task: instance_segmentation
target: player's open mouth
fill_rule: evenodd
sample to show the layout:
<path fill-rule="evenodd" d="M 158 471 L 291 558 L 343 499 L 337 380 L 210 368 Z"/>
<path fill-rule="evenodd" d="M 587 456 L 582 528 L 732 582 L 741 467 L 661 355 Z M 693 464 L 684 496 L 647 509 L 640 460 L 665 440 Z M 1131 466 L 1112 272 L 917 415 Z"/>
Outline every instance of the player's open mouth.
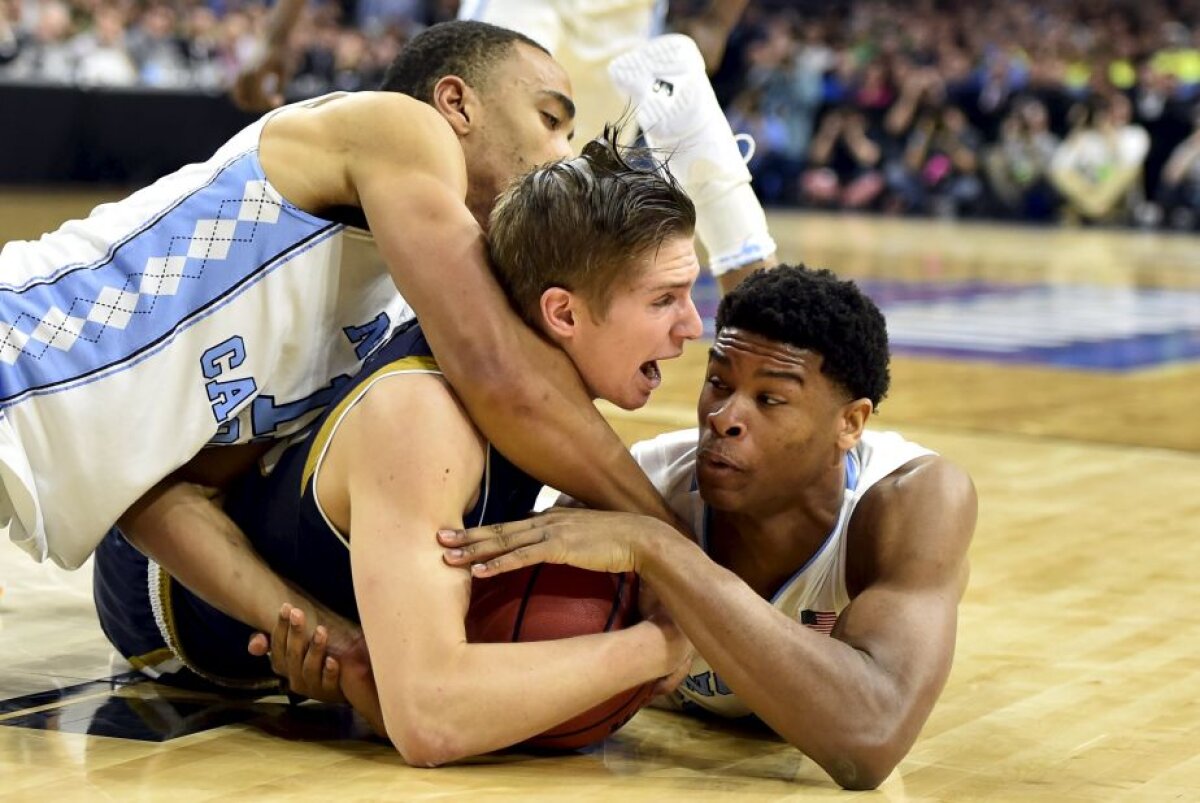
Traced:
<path fill-rule="evenodd" d="M 657 361 L 652 360 L 642 364 L 640 368 L 641 373 L 650 381 L 652 388 L 657 388 L 661 382 L 661 373 Z"/>

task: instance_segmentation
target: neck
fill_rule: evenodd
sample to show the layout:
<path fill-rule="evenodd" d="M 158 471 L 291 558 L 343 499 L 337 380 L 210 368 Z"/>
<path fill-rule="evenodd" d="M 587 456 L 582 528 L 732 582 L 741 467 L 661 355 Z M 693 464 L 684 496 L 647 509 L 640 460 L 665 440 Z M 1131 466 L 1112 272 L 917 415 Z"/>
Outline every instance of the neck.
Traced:
<path fill-rule="evenodd" d="M 818 551 L 836 525 L 843 502 L 845 483 L 844 460 L 839 460 L 836 470 L 830 470 L 778 508 L 758 508 L 753 511 L 725 511 L 712 509 L 708 536 L 710 553 L 716 561 L 737 573 L 764 597 L 769 597 Z"/>
<path fill-rule="evenodd" d="M 491 210 L 494 203 L 495 197 L 485 198 L 469 188 L 465 201 L 470 212 L 480 227 L 486 234 Z"/>

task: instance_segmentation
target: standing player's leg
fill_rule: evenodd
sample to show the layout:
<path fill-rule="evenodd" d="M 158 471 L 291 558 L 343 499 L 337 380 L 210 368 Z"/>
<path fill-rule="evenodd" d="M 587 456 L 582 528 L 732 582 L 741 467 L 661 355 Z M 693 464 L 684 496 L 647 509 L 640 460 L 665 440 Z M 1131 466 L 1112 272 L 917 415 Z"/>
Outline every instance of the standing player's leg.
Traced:
<path fill-rule="evenodd" d="M 464 0 L 459 4 L 458 19 L 487 23 L 515 31 L 528 37 L 543 46 L 557 59 L 563 36 L 562 15 L 557 3 L 550 0 L 532 0 L 517 2 L 513 0 Z"/>
<path fill-rule="evenodd" d="M 608 67 L 615 59 L 638 48 L 662 32 L 666 21 L 666 1 L 654 0 L 560 0 L 560 7 L 570 6 L 571 12 L 563 17 L 563 38 L 560 48 L 554 54 L 571 79 L 577 107 L 575 148 L 577 152 L 589 141 L 601 134 L 606 124 L 617 122 L 627 115 L 631 106 L 629 95 L 609 78 Z M 623 144 L 632 144 L 637 138 L 637 126 L 627 125 L 622 130 Z"/>
<path fill-rule="evenodd" d="M 638 47 L 660 32 L 665 22 L 666 3 L 661 0 L 498 0 L 464 0 L 459 9 L 458 18 L 485 22 L 518 31 L 547 48 L 570 77 L 577 110 L 574 145 L 577 154 L 588 141 L 602 133 L 605 124 L 619 120 L 629 108 L 628 97 L 608 79 L 607 68 L 614 58 Z M 636 136 L 636 129 L 629 125 L 622 134 L 631 142 Z"/>
<path fill-rule="evenodd" d="M 701 53 L 690 38 L 676 33 L 655 38 L 612 62 L 609 69 L 613 82 L 633 100 L 637 120 L 650 146 L 667 152 L 669 168 L 695 202 L 697 211 L 697 233 L 708 253 L 711 269 L 725 293 L 755 269 L 774 265 L 776 246 L 768 231 L 765 214 L 750 185 L 751 178 L 740 149 L 709 82 Z"/>

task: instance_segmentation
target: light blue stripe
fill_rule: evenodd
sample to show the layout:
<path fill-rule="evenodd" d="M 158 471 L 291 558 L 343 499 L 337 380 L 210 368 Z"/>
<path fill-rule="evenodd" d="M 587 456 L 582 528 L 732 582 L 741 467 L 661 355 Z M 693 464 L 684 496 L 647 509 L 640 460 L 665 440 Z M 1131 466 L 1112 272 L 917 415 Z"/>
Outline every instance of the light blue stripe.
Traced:
<path fill-rule="evenodd" d="M 217 312 L 277 269 L 289 263 L 291 259 L 313 248 L 341 231 L 342 226 L 332 226 L 327 230 L 304 244 L 302 248 L 283 255 L 280 259 L 274 260 L 228 296 L 219 300 L 209 308 L 200 310 L 196 315 L 181 323 L 168 337 L 142 352 L 130 355 L 128 360 L 108 367 L 102 371 L 91 375 L 78 377 L 74 380 L 47 388 L 29 390 L 15 399 L 0 399 L 0 418 L 4 417 L 3 410 L 29 398 L 66 391 L 98 381 L 119 372 L 131 369 L 143 361 L 153 356 L 174 341 L 177 336 L 192 326 Z"/>
<path fill-rule="evenodd" d="M 32 392 L 45 391 L 126 363 L 175 333 L 223 298 L 236 296 L 255 274 L 275 264 L 276 258 L 328 228 L 341 228 L 290 207 L 281 211 L 277 222 L 237 221 L 225 259 L 187 258 L 178 272 L 179 286 L 173 295 L 140 294 L 126 328 L 90 323 L 84 326 L 76 342 L 65 351 L 31 339 L 13 365 L 0 362 L 0 404 L 7 404 Z M 75 318 L 85 318 L 105 287 L 138 294 L 150 258 L 185 257 L 198 219 L 236 221 L 247 182 L 263 179 L 253 151 L 229 164 L 209 186 L 193 194 L 115 250 L 111 260 L 91 268 L 62 273 L 55 281 L 27 288 L 22 293 L 0 293 L 0 320 L 29 336 L 54 306 Z"/>
<path fill-rule="evenodd" d="M 195 193 L 203 191 L 219 178 L 222 171 L 238 160 L 245 157 L 248 153 L 242 153 L 226 162 L 206 183 L 164 206 L 163 210 L 157 216 L 131 232 L 123 238 L 111 244 L 103 255 L 90 261 L 73 263 L 57 268 L 52 274 L 30 278 L 20 285 L 0 283 L 0 293 L 9 292 L 21 292 L 35 285 L 54 282 L 70 271 L 97 267 L 111 260 L 115 252 L 129 241 L 142 233 L 146 228 L 155 224 L 163 215 L 168 214 L 179 204 Z"/>

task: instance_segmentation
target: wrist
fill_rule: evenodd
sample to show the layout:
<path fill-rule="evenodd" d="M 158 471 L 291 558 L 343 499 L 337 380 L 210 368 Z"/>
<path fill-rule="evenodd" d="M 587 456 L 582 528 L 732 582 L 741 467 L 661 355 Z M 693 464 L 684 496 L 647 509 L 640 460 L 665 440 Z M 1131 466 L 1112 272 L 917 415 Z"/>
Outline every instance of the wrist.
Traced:
<path fill-rule="evenodd" d="M 674 668 L 671 641 L 662 623 L 650 620 L 645 620 L 619 632 L 627 639 L 621 651 L 620 659 L 634 669 L 629 681 L 629 686 L 656 679 L 670 673 Z M 609 663 L 608 666 L 616 666 L 621 664 Z"/>
<path fill-rule="evenodd" d="M 675 527 L 660 521 L 654 521 L 652 526 L 640 528 L 633 540 L 631 547 L 636 571 L 640 578 L 651 583 L 660 578 L 665 569 L 670 565 L 671 556 L 678 547 L 691 542 Z"/>

